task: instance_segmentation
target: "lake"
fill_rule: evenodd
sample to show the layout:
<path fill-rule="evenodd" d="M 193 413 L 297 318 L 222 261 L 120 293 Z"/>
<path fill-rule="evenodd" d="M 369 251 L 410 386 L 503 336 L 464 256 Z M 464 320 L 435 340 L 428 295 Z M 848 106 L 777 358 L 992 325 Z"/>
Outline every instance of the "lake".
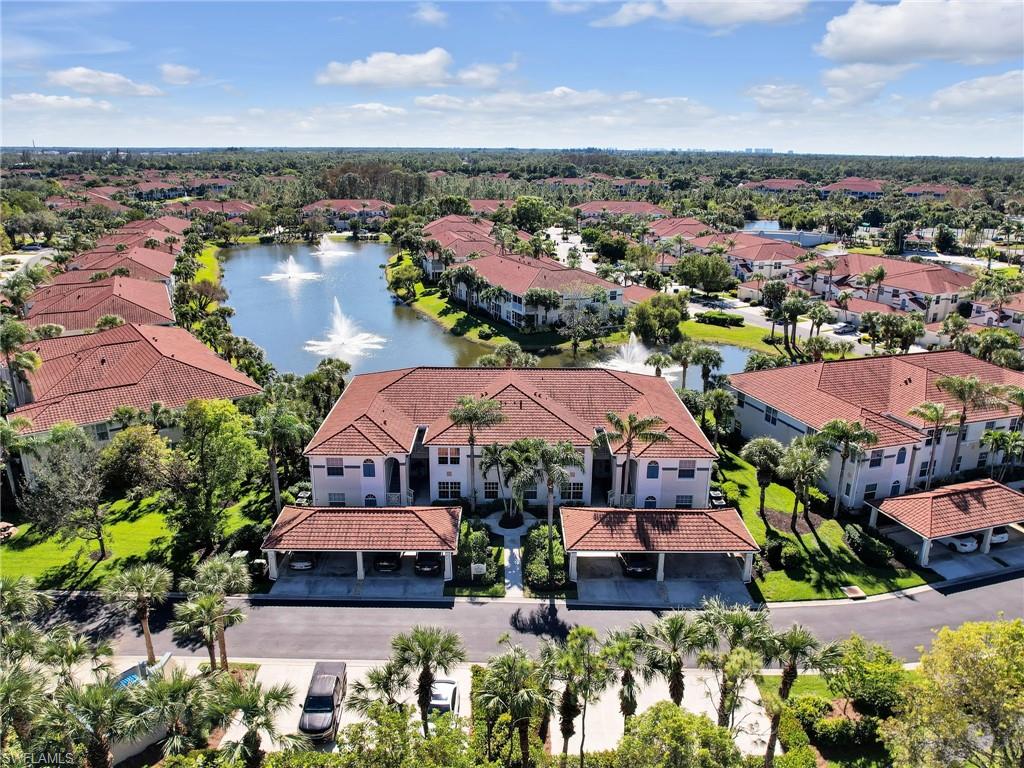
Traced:
<path fill-rule="evenodd" d="M 282 372 L 309 373 L 326 355 L 346 359 L 356 373 L 423 365 L 467 367 L 489 351 L 488 347 L 454 336 L 412 308 L 394 303 L 382 270 L 392 252 L 390 245 L 375 242 L 333 241 L 324 239 L 318 246 L 302 243 L 234 246 L 225 257 L 223 282 L 236 315 L 230 320 L 234 334 L 248 338 L 265 350 L 270 361 Z M 639 344 L 605 352 L 609 367 L 653 373 L 642 363 L 648 352 Z M 742 348 L 719 345 L 725 361 L 721 373 L 741 371 L 751 352 Z M 557 367 L 574 363 L 569 354 L 542 357 L 543 367 Z M 688 387 L 700 389 L 700 372 L 691 368 L 686 379 Z M 581 356 L 579 364 L 594 364 L 595 358 Z M 669 375 L 677 387 L 679 374 Z"/>

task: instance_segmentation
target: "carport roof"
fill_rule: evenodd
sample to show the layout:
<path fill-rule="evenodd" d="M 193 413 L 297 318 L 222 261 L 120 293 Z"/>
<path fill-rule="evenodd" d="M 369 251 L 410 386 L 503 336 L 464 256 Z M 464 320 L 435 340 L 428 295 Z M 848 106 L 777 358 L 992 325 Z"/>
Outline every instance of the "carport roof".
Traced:
<path fill-rule="evenodd" d="M 721 553 L 759 551 L 759 547 L 736 510 L 732 508 L 712 509 L 652 509 L 576 508 L 562 506 L 561 512 L 566 551 Z"/>
<path fill-rule="evenodd" d="M 458 534 L 461 511 L 460 507 L 307 507 L 285 506 L 262 545 L 262 550 L 291 551 L 386 551 L 453 552 L 457 550 Z"/>
<path fill-rule="evenodd" d="M 881 512 L 924 538 L 932 539 L 973 532 L 997 526 L 1024 522 L 1024 495 L 988 478 L 946 486 L 928 491 L 887 498 L 878 507 Z"/>

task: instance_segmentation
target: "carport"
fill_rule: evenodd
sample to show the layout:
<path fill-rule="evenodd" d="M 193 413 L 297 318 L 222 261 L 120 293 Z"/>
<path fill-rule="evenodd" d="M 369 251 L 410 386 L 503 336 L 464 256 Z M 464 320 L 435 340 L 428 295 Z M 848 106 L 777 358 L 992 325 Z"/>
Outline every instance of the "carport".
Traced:
<path fill-rule="evenodd" d="M 577 581 L 577 560 L 579 555 L 614 555 L 623 552 L 657 555 L 657 581 L 665 579 L 665 557 L 670 554 L 743 556 L 742 579 L 747 584 L 751 581 L 753 558 L 760 548 L 734 508 L 708 509 L 640 509 L 561 507 L 561 515 L 564 540 L 569 559 L 569 576 L 571 581 Z"/>
<path fill-rule="evenodd" d="M 990 551 L 992 534 L 995 527 L 1024 523 L 1024 495 L 989 478 L 946 486 L 923 492 L 887 498 L 876 507 L 871 507 L 869 526 L 877 529 L 879 512 L 921 538 L 918 559 L 920 566 L 928 566 L 933 541 L 951 536 L 982 534 L 980 552 L 985 555 Z"/>
<path fill-rule="evenodd" d="M 284 506 L 262 546 L 268 565 L 269 577 L 276 581 L 278 577 L 278 557 L 293 553 L 310 553 L 320 555 L 336 553 L 355 553 L 356 578 L 361 581 L 365 578 L 364 553 L 381 552 L 412 553 L 437 553 L 443 556 L 445 581 L 451 580 L 453 573 L 452 558 L 457 549 L 461 511 L 460 507 L 361 507 L 357 508 Z"/>

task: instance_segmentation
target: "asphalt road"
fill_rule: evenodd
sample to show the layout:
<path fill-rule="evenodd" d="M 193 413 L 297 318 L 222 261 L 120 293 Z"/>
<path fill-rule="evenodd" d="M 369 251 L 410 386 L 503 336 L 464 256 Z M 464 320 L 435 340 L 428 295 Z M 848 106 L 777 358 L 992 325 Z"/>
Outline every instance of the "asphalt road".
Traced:
<path fill-rule="evenodd" d="M 228 651 L 237 658 L 344 658 L 356 660 L 378 660 L 388 657 L 390 637 L 418 623 L 444 626 L 460 632 L 471 661 L 482 661 L 497 650 L 497 641 L 503 633 L 533 649 L 541 638 L 563 638 L 574 625 L 590 625 L 600 632 L 636 622 L 649 622 L 658 616 L 653 610 L 576 608 L 560 603 L 542 604 L 457 603 L 434 607 L 419 605 L 335 605 L 253 604 L 245 607 L 248 620 L 228 631 Z M 927 591 L 911 596 L 855 604 L 778 607 L 771 609 L 772 622 L 780 628 L 799 621 L 825 640 L 840 639 L 854 632 L 884 643 L 907 661 L 917 661 L 917 647 L 929 644 L 933 631 L 945 625 L 955 626 L 965 621 L 995 619 L 1001 612 L 1008 618 L 1024 617 L 1024 579 L 1018 578 L 965 588 Z M 54 618 L 73 621 L 95 633 L 112 639 L 119 654 L 144 654 L 143 640 L 136 626 L 112 615 L 93 597 L 78 597 L 61 604 Z M 155 614 L 152 622 L 157 650 L 172 648 L 179 654 L 205 654 L 204 647 L 176 642 L 166 625 L 171 611 L 166 607 Z"/>

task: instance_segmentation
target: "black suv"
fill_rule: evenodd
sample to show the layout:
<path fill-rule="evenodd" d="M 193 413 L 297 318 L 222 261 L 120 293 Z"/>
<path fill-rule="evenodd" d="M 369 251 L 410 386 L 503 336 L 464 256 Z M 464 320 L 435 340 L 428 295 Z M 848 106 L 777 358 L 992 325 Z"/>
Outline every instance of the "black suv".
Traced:
<path fill-rule="evenodd" d="M 315 666 L 303 705 L 298 727 L 299 732 L 313 741 L 322 741 L 333 740 L 336 736 L 339 725 L 341 711 L 346 692 L 347 681 L 346 666 L 344 662 L 318 662 Z"/>

